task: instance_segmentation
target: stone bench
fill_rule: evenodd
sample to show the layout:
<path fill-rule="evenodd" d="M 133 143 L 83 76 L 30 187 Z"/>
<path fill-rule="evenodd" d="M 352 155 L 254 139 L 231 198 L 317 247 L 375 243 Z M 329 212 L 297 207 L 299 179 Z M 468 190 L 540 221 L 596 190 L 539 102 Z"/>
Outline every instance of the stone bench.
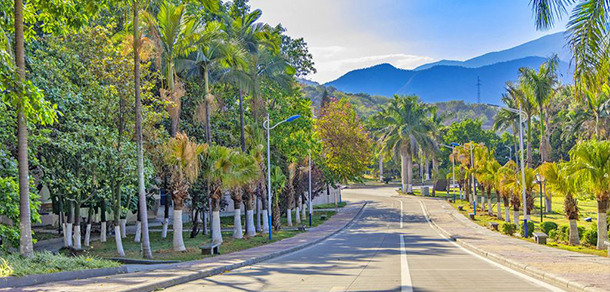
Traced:
<path fill-rule="evenodd" d="M 607 256 L 610 257 L 610 241 L 605 241 L 604 244 L 606 245 L 607 249 Z"/>
<path fill-rule="evenodd" d="M 498 228 L 499 224 L 495 222 L 489 222 L 489 228 L 493 230 L 498 231 Z"/>
<path fill-rule="evenodd" d="M 429 187 L 422 187 L 421 195 L 422 194 L 424 196 L 430 196 Z"/>
<path fill-rule="evenodd" d="M 323 221 L 327 220 L 327 215 L 321 215 L 321 220 Z"/>
<path fill-rule="evenodd" d="M 307 231 L 305 226 L 303 225 L 299 226 L 298 226 L 297 230 L 300 231 Z"/>
<path fill-rule="evenodd" d="M 220 243 L 209 243 L 202 245 L 199 247 L 204 255 L 207 254 L 213 255 L 216 254 L 220 254 L 219 249 Z"/>
<path fill-rule="evenodd" d="M 475 214 L 473 213 L 469 213 L 469 217 L 471 220 L 475 220 Z"/>
<path fill-rule="evenodd" d="M 534 232 L 533 235 L 535 240 L 537 244 L 546 244 L 547 239 L 548 235 L 546 233 L 540 232 Z"/>
<path fill-rule="evenodd" d="M 459 205 L 461 206 L 458 206 L 458 210 L 461 211 L 463 211 L 463 206 Z"/>

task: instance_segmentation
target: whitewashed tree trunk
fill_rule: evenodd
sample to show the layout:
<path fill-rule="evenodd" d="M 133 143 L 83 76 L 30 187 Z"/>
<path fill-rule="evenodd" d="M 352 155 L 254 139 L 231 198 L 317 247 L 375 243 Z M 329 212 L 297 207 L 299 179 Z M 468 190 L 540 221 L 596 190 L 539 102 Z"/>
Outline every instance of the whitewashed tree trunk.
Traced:
<path fill-rule="evenodd" d="M 426 157 L 425 160 L 425 175 L 424 177 L 426 181 L 429 180 L 430 180 L 429 164 L 428 157 Z"/>
<path fill-rule="evenodd" d="M 493 215 L 492 204 L 491 200 L 489 200 L 488 203 L 488 213 L 491 217 Z M 498 215 L 499 219 L 500 217 L 500 212 L 498 212 L 499 217 Z M 499 202 L 497 202 L 498 206 L 499 208 Z"/>
<path fill-rule="evenodd" d="M 504 217 L 505 222 L 511 223 L 510 218 L 510 210 L 509 206 L 505 206 L 504 212 L 505 214 L 505 219 Z"/>
<path fill-rule="evenodd" d="M 182 210 L 178 210 L 174 209 L 173 212 L 173 250 L 176 251 L 186 251 L 186 250 L 183 239 L 182 228 L 183 230 L 182 221 Z"/>
<path fill-rule="evenodd" d="M 106 242 L 107 240 L 107 222 L 101 222 L 101 226 L 100 241 L 102 242 Z"/>
<path fill-rule="evenodd" d="M 485 199 L 485 195 L 483 194 L 481 194 L 481 206 L 480 204 L 481 211 L 484 211 L 485 209 L 485 203 L 486 203 Z"/>
<path fill-rule="evenodd" d="M 269 211 L 265 209 L 263 210 L 262 211 L 262 219 L 263 225 L 262 229 L 264 233 L 265 232 L 269 230 L 268 212 Z"/>
<path fill-rule="evenodd" d="M 500 200 L 498 199 L 496 203 L 497 207 L 497 218 L 501 220 L 502 219 L 502 215 L 501 208 Z"/>
<path fill-rule="evenodd" d="M 166 238 L 167 236 L 168 230 L 169 220 L 168 218 L 164 218 L 162 226 L 162 238 Z"/>
<path fill-rule="evenodd" d="M 121 234 L 121 230 L 120 226 L 116 226 L 114 227 L 115 231 L 115 241 L 117 249 L 117 251 L 120 257 L 124 257 L 125 255 L 125 254 L 122 243 Z"/>
<path fill-rule="evenodd" d="M 608 240 L 607 218 L 607 214 L 604 210 L 604 212 L 598 212 L 597 215 L 598 219 L 597 226 L 598 232 L 597 245 L 597 249 L 605 249 L 606 247 L 604 242 Z"/>
<path fill-rule="evenodd" d="M 301 223 L 300 208 L 299 206 L 296 206 L 295 215 L 295 220 L 296 224 L 300 224 Z"/>
<path fill-rule="evenodd" d="M 574 219 L 570 219 L 569 222 L 569 244 L 574 245 L 579 245 L 580 243 L 579 238 L 579 234 L 576 220 Z"/>
<path fill-rule="evenodd" d="M 408 155 L 407 158 L 407 192 L 409 193 L 413 193 L 413 171 L 412 160 L 410 155 Z"/>
<path fill-rule="evenodd" d="M 517 211 L 513 210 L 513 223 L 517 224 L 518 227 L 519 225 L 519 211 Z"/>
<path fill-rule="evenodd" d="M 72 247 L 73 245 L 73 240 L 72 236 L 73 232 L 72 233 L 73 225 L 72 223 L 68 223 L 67 226 L 66 230 L 67 232 L 66 236 L 67 240 L 67 245 L 68 247 Z"/>
<path fill-rule="evenodd" d="M 126 225 L 127 219 L 120 219 L 120 223 L 121 235 L 122 238 L 126 238 Z"/>
<path fill-rule="evenodd" d="M 256 232 L 254 224 L 254 210 L 247 210 L 246 212 L 246 216 L 248 217 L 247 223 L 248 221 L 247 231 L 247 235 L 248 237 L 252 237 L 256 236 Z"/>
<path fill-rule="evenodd" d="M 222 238 L 221 229 L 220 219 L 220 215 L 219 211 L 213 211 L 212 214 L 212 242 L 217 243 L 221 243 L 223 242 Z"/>
<path fill-rule="evenodd" d="M 82 248 L 81 243 L 81 230 L 80 225 L 75 225 L 74 228 L 74 234 L 73 238 L 74 246 L 75 249 L 80 249 Z"/>
<path fill-rule="evenodd" d="M 306 214 L 306 210 L 308 206 L 308 203 L 305 203 L 305 201 L 302 201 L 301 208 L 302 206 L 301 210 L 301 214 L 302 220 L 307 220 Z"/>
<path fill-rule="evenodd" d="M 547 195 L 545 197 L 545 206 L 547 214 L 552 212 L 552 195 L 551 193 L 547 193 Z"/>
<path fill-rule="evenodd" d="M 243 234 L 241 218 L 241 209 L 237 208 L 234 211 L 234 228 L 232 237 L 237 239 L 241 239 L 243 238 Z"/>
<path fill-rule="evenodd" d="M 136 224 L 136 232 L 134 238 L 134 242 L 140 242 L 141 240 L 142 225 L 140 221 L 137 221 Z"/>
<path fill-rule="evenodd" d="M 90 240 L 91 228 L 91 224 L 87 224 L 86 227 L 84 243 L 84 246 L 90 246 Z"/>
<path fill-rule="evenodd" d="M 256 225 L 257 230 L 255 231 L 259 232 L 262 230 L 261 221 L 261 208 L 260 204 L 262 204 L 262 202 L 259 203 L 259 199 L 258 198 L 254 199 L 256 200 L 256 209 L 257 227 Z"/>
<path fill-rule="evenodd" d="M 287 212 L 287 225 L 289 226 L 293 226 L 292 219 L 292 209 L 288 209 Z"/>
<path fill-rule="evenodd" d="M 67 228 L 68 224 L 66 223 L 62 223 L 62 228 L 64 244 L 64 248 L 65 247 L 71 246 L 69 244 L 68 237 L 68 233 Z"/>

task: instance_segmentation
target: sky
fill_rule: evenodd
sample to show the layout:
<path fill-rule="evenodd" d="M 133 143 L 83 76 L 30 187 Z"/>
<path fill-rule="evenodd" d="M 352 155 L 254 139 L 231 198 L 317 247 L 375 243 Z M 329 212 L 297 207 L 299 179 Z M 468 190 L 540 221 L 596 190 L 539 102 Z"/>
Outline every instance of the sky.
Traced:
<path fill-rule="evenodd" d="M 490 52 L 506 49 L 536 39 L 545 35 L 565 30 L 567 19 L 563 19 L 550 31 L 536 31 L 528 0 L 323 0 L 251 0 L 250 4 L 253 9 L 261 9 L 263 13 L 261 21 L 274 25 L 281 24 L 288 30 L 287 34 L 294 38 L 304 38 L 314 59 L 317 74 L 310 75 L 305 78 L 322 83 L 331 81 L 354 69 L 369 67 L 381 63 L 389 63 L 399 68 L 412 69 L 420 65 L 444 59 L 457 60 L 465 60 Z"/>

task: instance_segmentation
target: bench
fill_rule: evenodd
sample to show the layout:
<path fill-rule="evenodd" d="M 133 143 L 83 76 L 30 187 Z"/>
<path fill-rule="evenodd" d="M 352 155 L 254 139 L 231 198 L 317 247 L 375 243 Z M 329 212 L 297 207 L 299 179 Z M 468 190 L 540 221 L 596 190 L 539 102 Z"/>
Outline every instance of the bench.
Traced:
<path fill-rule="evenodd" d="M 542 232 L 535 232 L 533 233 L 536 243 L 539 244 L 546 244 L 547 239 L 548 235 L 546 233 Z"/>
<path fill-rule="evenodd" d="M 299 226 L 298 226 L 297 230 L 300 231 L 307 231 L 305 226 L 303 225 Z"/>
<path fill-rule="evenodd" d="M 499 224 L 495 222 L 489 222 L 489 228 L 493 230 L 498 231 L 498 228 Z"/>
<path fill-rule="evenodd" d="M 327 215 L 321 215 L 321 220 L 323 221 L 327 220 Z"/>
<path fill-rule="evenodd" d="M 422 192 L 421 192 L 423 196 L 428 196 L 430 195 L 429 188 L 430 187 L 422 187 Z"/>
<path fill-rule="evenodd" d="M 607 255 L 609 258 L 610 256 L 610 241 L 605 241 L 604 243 L 606 246 L 608 250 Z"/>
<path fill-rule="evenodd" d="M 458 206 L 458 210 L 461 211 L 463 211 L 463 206 L 459 205 L 461 206 Z"/>
<path fill-rule="evenodd" d="M 199 247 L 204 255 L 207 254 L 213 255 L 216 254 L 220 254 L 219 249 L 220 243 L 209 243 L 202 245 Z"/>
<path fill-rule="evenodd" d="M 475 220 L 475 214 L 473 213 L 469 213 L 469 217 L 471 220 Z"/>

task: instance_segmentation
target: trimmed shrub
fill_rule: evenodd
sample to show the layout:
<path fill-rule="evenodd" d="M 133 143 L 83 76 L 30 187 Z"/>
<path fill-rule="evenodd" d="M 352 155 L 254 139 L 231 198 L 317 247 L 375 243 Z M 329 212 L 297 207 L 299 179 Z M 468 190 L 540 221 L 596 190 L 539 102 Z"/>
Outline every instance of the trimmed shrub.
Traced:
<path fill-rule="evenodd" d="M 597 227 L 594 223 L 591 228 L 591 229 L 585 231 L 583 237 L 583 243 L 590 246 L 596 246 L 597 242 L 597 240 L 598 232 Z"/>
<path fill-rule="evenodd" d="M 556 230 L 558 229 L 558 225 L 554 222 L 546 221 L 548 222 L 543 222 L 540 226 L 542 232 L 546 233 L 550 238 L 550 233 L 552 230 Z"/>
<path fill-rule="evenodd" d="M 535 226 L 533 222 L 529 221 L 527 223 L 528 228 L 527 232 L 528 231 L 527 237 L 532 237 L 534 232 Z M 520 223 L 520 233 L 523 238 L 525 236 L 524 223 Z"/>
<path fill-rule="evenodd" d="M 581 241 L 584 240 L 584 235 L 587 230 L 584 226 L 578 226 L 579 237 Z M 568 232 L 568 239 L 569 237 L 569 230 Z"/>
<path fill-rule="evenodd" d="M 548 237 L 554 241 L 557 241 L 557 236 L 558 232 L 556 228 L 555 230 L 550 230 L 548 234 Z"/>
<path fill-rule="evenodd" d="M 554 241 L 559 242 L 568 242 L 569 238 L 569 226 L 565 225 L 562 225 L 557 229 L 554 237 L 553 238 Z"/>
<path fill-rule="evenodd" d="M 515 232 L 517 228 L 516 224 L 512 223 L 509 223 L 505 222 L 504 224 L 503 222 L 500 228 L 500 229 L 503 234 L 510 235 L 512 236 Z"/>

